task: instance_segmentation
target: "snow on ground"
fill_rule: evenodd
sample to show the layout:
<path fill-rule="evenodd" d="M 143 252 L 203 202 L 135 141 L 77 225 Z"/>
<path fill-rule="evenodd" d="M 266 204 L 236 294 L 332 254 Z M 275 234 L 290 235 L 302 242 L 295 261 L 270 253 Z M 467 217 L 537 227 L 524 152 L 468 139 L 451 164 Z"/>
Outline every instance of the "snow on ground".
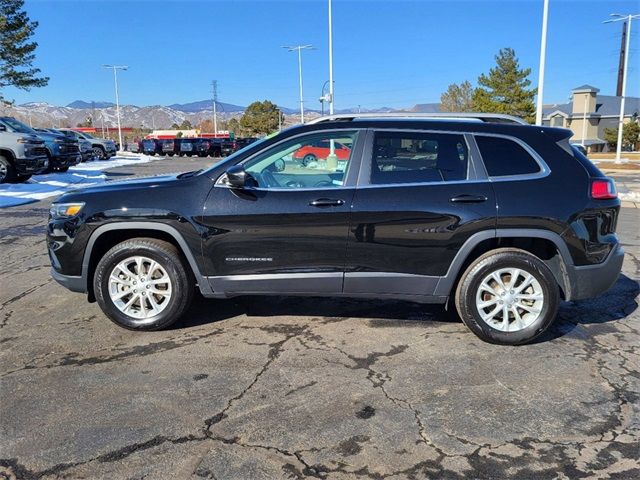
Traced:
<path fill-rule="evenodd" d="M 125 156 L 117 156 L 105 161 L 93 161 L 79 164 L 70 168 L 66 173 L 53 173 L 33 176 L 28 182 L 20 184 L 0 184 L 0 208 L 19 205 L 37 201 L 49 197 L 63 195 L 67 190 L 98 184 L 106 181 L 106 175 L 102 172 L 112 168 L 151 162 L 160 158 L 143 155 L 129 155 Z"/>

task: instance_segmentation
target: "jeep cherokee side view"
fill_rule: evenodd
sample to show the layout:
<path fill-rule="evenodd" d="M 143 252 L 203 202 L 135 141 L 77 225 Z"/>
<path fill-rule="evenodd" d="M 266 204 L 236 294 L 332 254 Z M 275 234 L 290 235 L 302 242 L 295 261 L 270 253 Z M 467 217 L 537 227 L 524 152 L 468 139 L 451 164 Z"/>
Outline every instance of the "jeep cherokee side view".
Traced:
<path fill-rule="evenodd" d="M 308 122 L 252 144 L 204 171 L 100 185 L 62 195 L 51 207 L 47 238 L 53 278 L 71 290 L 88 294 L 114 323 L 133 330 L 155 330 L 171 325 L 186 312 L 195 289 L 210 299 L 243 295 L 290 295 L 395 299 L 442 304 L 457 311 L 464 323 L 484 341 L 503 344 L 525 344 L 540 335 L 555 319 L 560 301 L 590 298 L 607 290 L 617 279 L 624 257 L 615 232 L 620 203 L 613 182 L 569 144 L 569 130 L 525 125 L 511 117 L 483 114 L 451 114 L 400 118 L 365 115 L 338 115 Z M 319 152 L 313 167 L 299 164 L 296 153 L 327 141 L 330 147 Z M 338 161 L 334 145 L 349 145 L 349 157 Z"/>

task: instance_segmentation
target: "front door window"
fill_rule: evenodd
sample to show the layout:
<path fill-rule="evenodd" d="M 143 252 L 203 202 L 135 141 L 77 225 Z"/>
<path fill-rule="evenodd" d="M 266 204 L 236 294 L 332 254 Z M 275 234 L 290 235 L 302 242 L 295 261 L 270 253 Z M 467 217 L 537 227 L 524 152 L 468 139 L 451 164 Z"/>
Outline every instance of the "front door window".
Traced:
<path fill-rule="evenodd" d="M 353 147 L 356 142 L 357 132 L 328 132 L 310 134 L 297 137 L 284 142 L 258 155 L 244 164 L 245 170 L 256 180 L 257 188 L 268 189 L 299 189 L 338 188 L 343 187 L 352 158 Z"/>

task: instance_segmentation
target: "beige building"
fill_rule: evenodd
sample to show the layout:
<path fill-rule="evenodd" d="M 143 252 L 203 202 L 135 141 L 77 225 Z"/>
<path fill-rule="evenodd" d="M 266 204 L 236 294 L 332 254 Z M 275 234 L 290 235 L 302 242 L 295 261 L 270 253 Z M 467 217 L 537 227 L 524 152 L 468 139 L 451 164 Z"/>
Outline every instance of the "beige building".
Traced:
<path fill-rule="evenodd" d="M 619 116 L 621 97 L 613 96 L 598 95 L 599 89 L 589 85 L 583 85 L 572 90 L 571 102 L 564 104 L 546 105 L 543 111 L 543 125 L 567 128 L 574 132 L 570 142 L 582 144 L 591 152 L 608 151 L 608 146 L 604 138 L 604 129 L 609 128 L 617 128 Z M 640 97 L 625 97 L 625 103 L 624 122 L 639 121 L 640 109 Z"/>

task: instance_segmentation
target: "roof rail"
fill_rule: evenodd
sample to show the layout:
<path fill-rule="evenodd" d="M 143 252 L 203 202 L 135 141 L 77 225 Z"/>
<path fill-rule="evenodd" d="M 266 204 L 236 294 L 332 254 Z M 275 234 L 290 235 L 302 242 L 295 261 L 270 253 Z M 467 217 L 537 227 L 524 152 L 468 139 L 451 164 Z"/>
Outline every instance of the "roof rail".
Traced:
<path fill-rule="evenodd" d="M 492 123 L 502 123 L 528 125 L 526 121 L 518 117 L 504 114 L 488 113 L 456 112 L 421 113 L 403 112 L 390 112 L 388 113 L 362 113 L 336 114 L 319 117 L 306 122 L 306 124 L 313 124 L 322 123 L 330 121 L 349 121 L 359 119 L 376 119 L 395 118 L 402 119 L 407 118 L 449 120 L 462 120 Z"/>

